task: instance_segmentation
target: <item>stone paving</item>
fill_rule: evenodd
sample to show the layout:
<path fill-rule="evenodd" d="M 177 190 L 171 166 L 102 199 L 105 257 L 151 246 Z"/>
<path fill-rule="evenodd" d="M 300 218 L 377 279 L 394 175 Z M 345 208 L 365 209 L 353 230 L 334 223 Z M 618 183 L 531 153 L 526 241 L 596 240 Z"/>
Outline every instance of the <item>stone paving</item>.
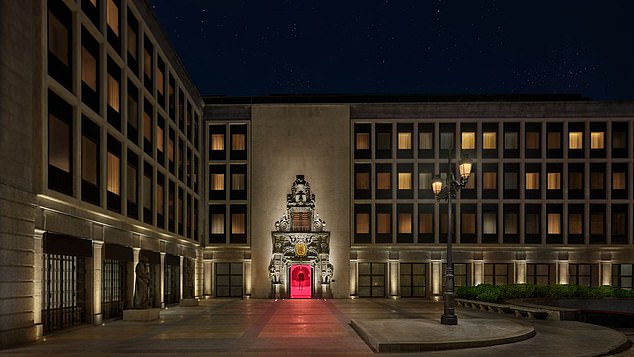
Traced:
<path fill-rule="evenodd" d="M 40 342 L 1 351 L 0 356 L 40 356 L 47 355 L 70 356 L 104 356 L 108 355 L 153 356 L 161 355 L 224 356 L 401 356 L 415 355 L 410 353 L 375 354 L 350 325 L 351 319 L 406 319 L 410 318 L 438 320 L 442 311 L 442 303 L 425 300 L 356 299 L 352 300 L 235 300 L 213 299 L 202 301 L 199 307 L 172 307 L 162 311 L 160 320 L 146 323 L 138 322 L 110 321 L 100 326 L 84 326 L 50 335 Z M 431 356 L 531 356 L 535 355 L 548 356 L 596 355 L 608 348 L 600 342 L 606 329 L 587 324 L 546 321 L 531 321 L 536 331 L 536 336 L 525 341 L 497 346 L 424 353 Z M 458 308 L 458 318 L 488 319 L 513 318 L 502 315 Z M 631 355 L 632 350 L 622 352 L 623 356 Z"/>

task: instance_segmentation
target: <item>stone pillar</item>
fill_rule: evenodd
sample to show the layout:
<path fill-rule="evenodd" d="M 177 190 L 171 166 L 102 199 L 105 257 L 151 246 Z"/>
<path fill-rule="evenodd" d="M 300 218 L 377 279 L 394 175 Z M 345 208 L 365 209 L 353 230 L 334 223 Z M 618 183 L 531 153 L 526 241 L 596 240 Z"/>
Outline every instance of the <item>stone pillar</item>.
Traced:
<path fill-rule="evenodd" d="M 473 285 L 476 286 L 480 284 L 484 283 L 484 261 L 482 260 L 474 260 L 473 265 Z"/>
<path fill-rule="evenodd" d="M 399 283 L 400 285 L 399 278 L 399 260 L 389 260 L 388 265 L 389 263 L 389 293 L 390 297 L 395 298 L 399 296 Z"/>
<path fill-rule="evenodd" d="M 182 255 L 178 258 L 180 258 L 179 265 L 179 290 L 178 301 L 182 300 L 183 298 L 183 274 L 184 262 L 184 258 Z"/>
<path fill-rule="evenodd" d="M 244 294 L 247 298 L 251 296 L 252 286 L 252 273 L 251 271 L 252 263 L 251 259 L 245 259 L 243 265 L 244 263 Z"/>
<path fill-rule="evenodd" d="M 165 257 L 166 253 L 164 252 L 160 252 L 160 287 L 159 291 L 160 299 L 160 306 L 161 308 L 165 308 L 164 294 L 165 288 L 164 265 L 165 267 Z"/>
<path fill-rule="evenodd" d="M 526 282 L 526 261 L 524 260 L 516 260 L 515 263 L 515 283 L 520 284 L 525 284 Z"/>
<path fill-rule="evenodd" d="M 566 260 L 559 260 L 557 263 L 557 278 L 558 284 L 568 284 L 569 282 L 569 262 Z"/>
<path fill-rule="evenodd" d="M 203 295 L 208 296 L 214 295 L 213 294 L 212 283 L 212 269 L 213 265 L 211 260 L 203 260 Z"/>
<path fill-rule="evenodd" d="M 136 276 L 136 267 L 139 261 L 140 249 L 141 248 L 133 247 L 133 260 L 130 264 L 133 266 L 128 265 L 128 271 L 133 273 L 128 274 L 129 279 L 128 280 L 128 306 L 133 307 L 134 305 L 134 300 Z"/>
<path fill-rule="evenodd" d="M 436 260 L 431 262 L 431 276 L 432 296 L 438 296 L 442 295 L 442 264 L 440 260 Z"/>
<path fill-rule="evenodd" d="M 92 273 L 93 277 L 92 298 L 93 324 L 98 325 L 102 323 L 103 317 L 101 308 L 102 300 L 102 263 L 103 241 L 93 241 Z"/>
<path fill-rule="evenodd" d="M 358 294 L 357 288 L 358 270 L 358 262 L 356 259 L 350 261 L 350 275 L 349 279 L 350 283 L 350 296 L 355 298 Z"/>
<path fill-rule="evenodd" d="M 34 261 L 33 268 L 34 272 L 33 295 L 33 313 L 34 325 L 36 329 L 36 338 L 38 339 L 43 336 L 43 328 L 42 313 L 41 313 L 43 306 L 43 276 L 44 272 L 43 263 L 43 237 L 44 231 L 36 228 L 34 236 Z"/>
<path fill-rule="evenodd" d="M 600 264 L 600 284 L 604 286 L 611 286 L 612 284 L 611 277 L 612 279 L 612 265 L 611 261 L 601 261 Z"/>

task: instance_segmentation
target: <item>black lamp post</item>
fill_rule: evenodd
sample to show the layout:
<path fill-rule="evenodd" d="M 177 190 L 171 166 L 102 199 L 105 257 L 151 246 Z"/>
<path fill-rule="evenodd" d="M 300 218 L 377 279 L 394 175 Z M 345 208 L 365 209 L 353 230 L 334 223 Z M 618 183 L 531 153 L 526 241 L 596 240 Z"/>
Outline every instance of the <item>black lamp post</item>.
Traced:
<path fill-rule="evenodd" d="M 445 182 L 437 174 L 432 183 L 432 189 L 438 201 L 444 198 L 448 203 L 448 212 L 447 261 L 447 265 L 445 278 L 444 305 L 444 312 L 441 318 L 441 324 L 450 325 L 456 325 L 458 321 L 455 311 L 454 284 L 453 259 L 451 230 L 452 212 L 451 200 L 456 197 L 456 194 L 464 187 L 468 180 L 471 172 L 472 162 L 468 159 L 462 159 L 458 164 L 459 178 L 455 176 L 451 166 L 451 159 L 452 153 L 448 153 L 448 163 Z"/>

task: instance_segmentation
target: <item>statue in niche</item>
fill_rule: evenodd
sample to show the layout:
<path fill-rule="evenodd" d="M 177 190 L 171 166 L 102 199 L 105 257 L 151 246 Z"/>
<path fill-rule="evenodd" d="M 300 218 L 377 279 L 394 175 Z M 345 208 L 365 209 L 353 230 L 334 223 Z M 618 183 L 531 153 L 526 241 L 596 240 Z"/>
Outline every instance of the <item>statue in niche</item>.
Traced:
<path fill-rule="evenodd" d="M 194 298 L 194 291 L 193 276 L 194 278 L 193 269 L 194 265 L 189 258 L 185 258 L 183 264 L 183 275 L 184 273 L 183 280 L 183 299 L 190 299 Z"/>
<path fill-rule="evenodd" d="M 137 309 L 144 309 L 152 307 L 151 278 L 149 272 L 149 263 L 146 258 L 142 258 L 137 264 L 135 270 L 136 274 L 135 289 L 133 304 L 133 307 Z"/>
<path fill-rule="evenodd" d="M 330 283 L 331 279 L 333 275 L 334 268 L 332 264 L 330 263 L 328 263 L 325 270 L 323 271 L 322 272 L 322 282 L 327 284 Z"/>

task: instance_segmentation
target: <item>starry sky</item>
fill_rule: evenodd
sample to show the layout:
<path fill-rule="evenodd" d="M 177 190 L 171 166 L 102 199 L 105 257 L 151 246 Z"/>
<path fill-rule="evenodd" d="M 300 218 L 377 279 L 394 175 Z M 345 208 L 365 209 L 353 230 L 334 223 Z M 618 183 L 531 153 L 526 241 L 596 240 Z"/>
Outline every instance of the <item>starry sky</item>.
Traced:
<path fill-rule="evenodd" d="M 256 96 L 276 94 L 482 94 L 559 93 L 578 93 L 597 100 L 634 99 L 634 1 L 538 0 L 525 1 L 499 0 L 381 0 L 249 0 L 150 0 L 151 5 L 176 51 L 203 95 Z"/>

